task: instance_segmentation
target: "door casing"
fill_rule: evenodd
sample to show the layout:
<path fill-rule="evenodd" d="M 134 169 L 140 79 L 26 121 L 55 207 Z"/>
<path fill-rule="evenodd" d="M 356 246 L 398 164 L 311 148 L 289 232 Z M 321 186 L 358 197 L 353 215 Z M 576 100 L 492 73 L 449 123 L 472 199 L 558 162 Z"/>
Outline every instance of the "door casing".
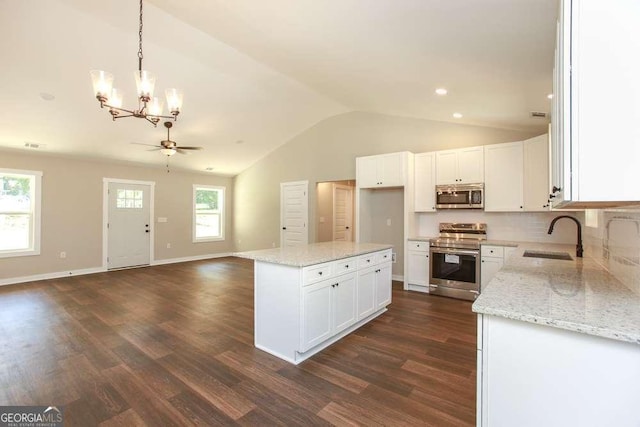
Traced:
<path fill-rule="evenodd" d="M 103 178 L 103 232 L 102 267 L 104 270 L 108 270 L 108 232 L 109 210 L 109 196 L 108 191 L 110 183 L 117 183 L 143 185 L 149 186 L 149 203 L 150 205 L 149 218 L 151 226 L 150 229 L 150 239 L 149 252 L 150 265 L 154 264 L 154 238 L 155 234 L 154 217 L 155 219 L 154 208 L 155 182 L 149 181 L 130 180 L 113 178 Z"/>

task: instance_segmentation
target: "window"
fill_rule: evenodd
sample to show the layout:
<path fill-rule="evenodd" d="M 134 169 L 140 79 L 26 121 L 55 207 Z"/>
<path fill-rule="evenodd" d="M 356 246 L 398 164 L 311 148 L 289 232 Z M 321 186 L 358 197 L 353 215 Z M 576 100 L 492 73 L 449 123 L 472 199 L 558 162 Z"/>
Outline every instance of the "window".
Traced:
<path fill-rule="evenodd" d="M 116 209 L 143 209 L 143 190 L 135 190 L 117 189 L 116 202 Z"/>
<path fill-rule="evenodd" d="M 193 190 L 193 241 L 198 242 L 207 241 L 224 240 L 224 214 L 225 188 L 221 187 L 200 185 L 194 185 Z"/>
<path fill-rule="evenodd" d="M 40 199 L 42 171 L 24 171 L 8 169 L 0 169 L 0 257 L 6 257 L 36 255 L 40 254 Z"/>

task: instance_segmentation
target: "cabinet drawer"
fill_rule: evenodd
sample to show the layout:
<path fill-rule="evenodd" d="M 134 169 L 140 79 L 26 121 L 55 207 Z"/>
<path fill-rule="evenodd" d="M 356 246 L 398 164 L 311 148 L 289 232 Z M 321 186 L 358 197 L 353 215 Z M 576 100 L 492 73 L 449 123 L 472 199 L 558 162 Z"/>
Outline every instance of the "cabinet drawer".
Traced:
<path fill-rule="evenodd" d="M 408 248 L 409 251 L 424 252 L 428 252 L 429 250 L 429 242 L 423 241 L 409 241 Z"/>
<path fill-rule="evenodd" d="M 392 260 L 392 251 L 393 250 L 389 249 L 384 251 L 376 253 L 376 263 L 391 262 Z"/>
<path fill-rule="evenodd" d="M 304 286 L 332 277 L 333 274 L 332 263 L 325 263 L 303 268 L 303 286 Z"/>
<path fill-rule="evenodd" d="M 335 261 L 334 264 L 334 269 L 335 275 L 339 275 L 345 273 L 357 270 L 358 266 L 358 258 L 353 257 Z"/>
<path fill-rule="evenodd" d="M 377 262 L 375 253 L 371 253 L 369 254 L 363 255 L 358 258 L 358 268 L 365 268 L 369 266 L 375 265 Z"/>
<path fill-rule="evenodd" d="M 504 247 L 498 246 L 493 246 L 483 245 L 481 248 L 481 253 L 482 257 L 498 257 L 503 258 L 504 254 Z"/>

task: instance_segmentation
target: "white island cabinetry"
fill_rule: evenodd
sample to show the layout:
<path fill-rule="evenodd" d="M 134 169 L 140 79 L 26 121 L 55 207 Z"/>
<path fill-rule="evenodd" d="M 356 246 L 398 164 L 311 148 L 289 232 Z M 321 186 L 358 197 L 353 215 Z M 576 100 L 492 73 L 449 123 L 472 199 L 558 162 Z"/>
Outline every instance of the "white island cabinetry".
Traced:
<path fill-rule="evenodd" d="M 282 248 L 241 253 L 237 255 L 255 260 L 255 346 L 291 363 L 298 364 L 384 312 L 391 301 L 391 245 L 344 242 L 326 242 L 291 248 Z"/>

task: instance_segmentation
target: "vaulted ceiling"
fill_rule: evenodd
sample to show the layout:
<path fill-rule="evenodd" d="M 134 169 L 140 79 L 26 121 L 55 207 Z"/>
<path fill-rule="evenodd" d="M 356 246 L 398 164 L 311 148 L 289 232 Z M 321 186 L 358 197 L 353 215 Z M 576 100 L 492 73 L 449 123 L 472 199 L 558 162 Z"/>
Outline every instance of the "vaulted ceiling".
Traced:
<path fill-rule="evenodd" d="M 144 7 L 144 67 L 157 75 L 156 91 L 175 86 L 185 91 L 184 108 L 170 136 L 180 144 L 204 146 L 204 151 L 171 157 L 173 167 L 202 171 L 211 166 L 214 173 L 234 175 L 320 120 L 353 110 L 544 133 L 548 121 L 530 117 L 530 111 L 549 111 L 557 0 L 189 0 L 148 0 Z M 25 143 L 38 143 L 44 152 L 164 165 L 161 155 L 133 142 L 154 144 L 167 137 L 161 124 L 156 128 L 140 120 L 125 118 L 114 123 L 93 97 L 88 70 L 101 68 L 115 74 L 115 86 L 125 91 L 124 105 L 135 105 L 133 70 L 137 69 L 138 3 L 132 0 L 0 0 L 1 81 L 0 148 L 24 149 Z M 437 87 L 446 87 L 450 93 L 443 97 L 434 94 Z M 464 115 L 459 120 L 452 117 L 454 111 Z"/>

